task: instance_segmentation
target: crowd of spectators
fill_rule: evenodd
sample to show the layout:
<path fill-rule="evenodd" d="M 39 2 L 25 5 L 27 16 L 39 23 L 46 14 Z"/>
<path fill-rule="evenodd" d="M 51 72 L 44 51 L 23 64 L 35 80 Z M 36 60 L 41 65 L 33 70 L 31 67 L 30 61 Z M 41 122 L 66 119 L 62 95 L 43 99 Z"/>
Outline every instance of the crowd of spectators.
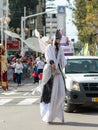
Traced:
<path fill-rule="evenodd" d="M 22 68 L 21 74 L 22 72 L 21 78 L 23 79 L 28 78 L 32 78 L 33 82 L 36 83 L 36 82 L 38 83 L 42 77 L 43 68 L 45 63 L 44 54 L 40 53 L 36 56 L 35 54 L 31 53 L 27 55 L 21 55 L 21 53 L 17 53 L 13 55 L 8 55 L 7 57 L 8 63 L 7 67 L 8 65 L 7 75 L 8 73 L 8 81 L 12 81 L 17 83 L 17 81 L 15 69 L 16 66 L 15 65 L 17 62 L 18 59 L 22 65 L 21 70 Z M 19 85 L 21 82 L 18 84 Z"/>

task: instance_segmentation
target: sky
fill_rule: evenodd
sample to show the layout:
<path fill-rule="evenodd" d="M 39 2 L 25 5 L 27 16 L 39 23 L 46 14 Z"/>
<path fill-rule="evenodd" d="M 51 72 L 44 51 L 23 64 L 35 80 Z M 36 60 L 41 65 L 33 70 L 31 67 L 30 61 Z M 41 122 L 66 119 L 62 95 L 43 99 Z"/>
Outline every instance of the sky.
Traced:
<path fill-rule="evenodd" d="M 79 41 L 78 40 L 77 36 L 78 34 L 77 30 L 75 26 L 72 22 L 73 17 L 72 16 L 73 14 L 71 9 L 66 8 L 66 35 L 71 39 L 75 39 L 75 41 Z M 68 2 L 65 1 L 67 0 L 55 0 L 55 3 L 58 7 L 59 5 L 66 6 L 68 5 Z M 73 4 L 74 0 L 71 0 L 71 4 Z"/>
<path fill-rule="evenodd" d="M 69 3 L 65 1 L 67 0 L 55 0 L 56 5 L 63 5 Z"/>

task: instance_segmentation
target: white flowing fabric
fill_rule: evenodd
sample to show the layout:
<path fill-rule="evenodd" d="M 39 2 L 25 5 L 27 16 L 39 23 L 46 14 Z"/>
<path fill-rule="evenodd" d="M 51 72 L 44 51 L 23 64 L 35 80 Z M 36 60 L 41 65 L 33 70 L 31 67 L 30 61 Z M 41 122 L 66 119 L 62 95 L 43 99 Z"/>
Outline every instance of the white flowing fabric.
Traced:
<path fill-rule="evenodd" d="M 43 72 L 43 76 L 41 84 L 33 90 L 32 95 L 38 94 L 39 95 L 43 94 L 42 93 L 43 87 L 47 82 L 49 80 L 51 76 L 51 68 L 50 64 L 46 64 L 44 67 Z"/>
<path fill-rule="evenodd" d="M 65 89 L 63 77 L 61 73 L 60 73 L 56 75 L 54 74 L 54 77 L 52 90 L 51 99 L 50 103 L 47 104 L 43 102 L 40 103 L 40 110 L 42 118 L 43 121 L 48 122 L 52 122 L 57 116 L 61 121 L 62 119 L 62 118 L 64 110 L 64 105 L 65 93 Z M 50 68 L 49 61 L 52 60 L 54 61 L 56 65 L 56 69 L 58 70 L 58 64 L 59 64 L 61 69 L 63 69 L 64 66 L 65 68 L 65 60 L 63 52 L 60 46 L 59 50 L 58 55 L 56 60 L 55 53 L 55 49 L 53 45 L 49 44 L 46 49 L 45 56 L 47 64 L 45 65 L 43 73 L 43 78 L 41 86 L 43 89 L 43 86 L 49 79 L 51 75 L 51 70 Z M 52 72 L 54 73 L 53 71 Z"/>

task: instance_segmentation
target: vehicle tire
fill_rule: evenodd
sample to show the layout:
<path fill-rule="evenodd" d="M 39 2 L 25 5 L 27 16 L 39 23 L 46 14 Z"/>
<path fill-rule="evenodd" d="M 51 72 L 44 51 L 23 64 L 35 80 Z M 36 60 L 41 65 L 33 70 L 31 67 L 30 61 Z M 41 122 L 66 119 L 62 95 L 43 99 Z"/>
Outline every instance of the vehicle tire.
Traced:
<path fill-rule="evenodd" d="M 76 109 L 76 105 L 74 104 L 69 103 L 66 98 L 65 100 L 65 104 L 64 108 L 65 112 L 71 113 Z"/>

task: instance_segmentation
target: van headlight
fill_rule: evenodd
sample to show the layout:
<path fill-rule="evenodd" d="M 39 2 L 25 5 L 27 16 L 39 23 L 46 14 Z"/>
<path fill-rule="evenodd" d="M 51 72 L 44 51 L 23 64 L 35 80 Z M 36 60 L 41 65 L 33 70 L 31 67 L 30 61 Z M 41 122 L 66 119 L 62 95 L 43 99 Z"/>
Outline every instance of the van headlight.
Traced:
<path fill-rule="evenodd" d="M 72 86 L 72 90 L 80 91 L 80 87 L 78 82 L 73 81 Z"/>

